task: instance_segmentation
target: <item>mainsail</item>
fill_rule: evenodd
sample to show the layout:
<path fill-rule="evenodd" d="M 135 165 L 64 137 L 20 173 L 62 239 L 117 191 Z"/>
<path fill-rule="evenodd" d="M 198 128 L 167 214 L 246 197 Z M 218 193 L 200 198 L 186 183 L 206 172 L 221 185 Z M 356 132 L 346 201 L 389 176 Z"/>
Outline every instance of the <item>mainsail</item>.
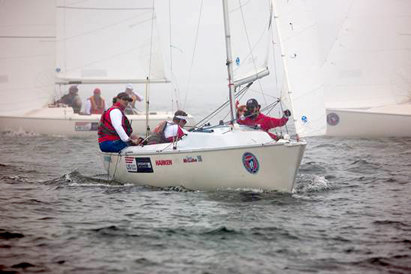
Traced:
<path fill-rule="evenodd" d="M 271 24 L 270 2 L 265 0 L 259 1 L 228 1 L 229 14 L 230 20 L 231 44 L 231 49 L 234 66 L 233 67 L 233 80 L 235 86 L 250 82 L 268 75 L 268 61 L 270 40 L 272 31 Z"/>
<path fill-rule="evenodd" d="M 136 83 L 146 82 L 147 77 L 152 82 L 168 82 L 164 68 L 160 41 L 155 16 L 153 1 L 118 0 L 114 1 L 102 0 L 79 1 L 75 0 L 59 0 L 57 6 L 57 38 L 56 57 L 57 61 L 56 70 L 57 81 L 64 83 L 74 82 L 85 83 L 125 83 L 129 82 Z"/>
<path fill-rule="evenodd" d="M 21 114 L 34 109 L 40 108 L 46 105 L 53 96 L 54 88 L 55 44 L 55 0 L 40 0 L 36 1 L 26 0 L 9 0 L 0 2 L 0 94 L 1 98 L 0 105 L 0 113 L 9 115 L 12 114 Z"/>

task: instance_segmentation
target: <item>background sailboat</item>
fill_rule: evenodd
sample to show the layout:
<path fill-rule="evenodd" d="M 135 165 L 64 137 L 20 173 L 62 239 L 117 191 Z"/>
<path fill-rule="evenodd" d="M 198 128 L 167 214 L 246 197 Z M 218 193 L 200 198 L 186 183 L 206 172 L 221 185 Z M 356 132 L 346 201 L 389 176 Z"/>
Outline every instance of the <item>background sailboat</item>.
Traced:
<path fill-rule="evenodd" d="M 110 106 L 112 96 L 123 90 L 127 83 L 142 83 L 145 91 L 145 99 L 149 100 L 149 92 L 151 83 L 165 83 L 169 82 L 164 69 L 163 59 L 152 1 L 87 1 L 83 2 L 73 1 L 39 1 L 35 4 L 28 1 L 5 1 L 0 12 L 4 13 L 0 20 L 2 37 L 3 58 L 7 61 L 2 63 L 0 73 L 3 83 L 0 87 L 2 93 L 15 98 L 1 104 L 0 129 L 20 129 L 37 133 L 82 136 L 87 135 L 95 135 L 100 115 L 80 115 L 73 112 L 72 108 L 50 104 L 66 91 L 69 85 L 77 84 L 81 92 L 83 87 L 89 88 L 90 95 L 96 85 L 111 84 L 118 84 L 110 97 L 104 99 Z M 145 134 L 147 115 L 151 129 L 161 121 L 172 118 L 173 112 L 148 111 L 149 102 L 146 102 L 147 112 L 129 116 L 135 133 Z M 15 10 L 24 18 L 22 25 L 16 25 Z M 39 34 L 33 35 L 32 28 L 36 28 Z M 15 36 L 26 38 L 18 40 Z M 27 79 L 24 84 L 20 79 Z M 23 34 L 17 34 L 20 29 Z M 30 43 L 24 42 L 30 39 Z M 192 116 L 188 122 L 192 122 Z"/>
<path fill-rule="evenodd" d="M 377 1 L 367 0 L 337 1 L 316 1 L 314 8 L 317 22 L 319 26 L 323 67 L 322 72 L 324 76 L 327 108 L 327 135 L 336 136 L 364 136 L 373 137 L 396 136 L 411 136 L 411 115 L 411 2 L 407 0 L 400 0 L 396 1 L 382 0 Z"/>

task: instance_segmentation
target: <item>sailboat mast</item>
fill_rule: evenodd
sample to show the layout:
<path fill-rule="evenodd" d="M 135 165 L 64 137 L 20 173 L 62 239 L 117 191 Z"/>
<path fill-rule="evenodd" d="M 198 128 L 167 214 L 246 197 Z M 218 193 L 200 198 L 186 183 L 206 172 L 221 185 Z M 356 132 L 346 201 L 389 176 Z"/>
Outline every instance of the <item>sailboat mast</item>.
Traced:
<path fill-rule="evenodd" d="M 225 33 L 226 49 L 227 61 L 226 63 L 228 72 L 229 92 L 230 111 L 231 117 L 231 121 L 235 121 L 236 117 L 235 94 L 234 96 L 235 88 L 233 81 L 233 65 L 232 61 L 231 44 L 231 39 L 229 22 L 228 5 L 228 0 L 223 0 L 223 7 L 224 19 Z"/>

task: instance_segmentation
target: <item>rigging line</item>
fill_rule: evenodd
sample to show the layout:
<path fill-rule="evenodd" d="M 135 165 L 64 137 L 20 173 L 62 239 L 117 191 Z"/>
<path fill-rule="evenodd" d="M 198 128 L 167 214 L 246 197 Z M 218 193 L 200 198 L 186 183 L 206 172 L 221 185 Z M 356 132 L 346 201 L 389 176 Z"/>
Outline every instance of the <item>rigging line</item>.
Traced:
<path fill-rule="evenodd" d="M 339 37 L 344 25 L 347 20 L 353 6 L 354 0 L 351 0 L 349 8 L 347 10 L 347 14 L 346 12 L 345 18 L 340 27 L 337 34 L 336 38 L 327 55 L 324 59 L 324 61 L 322 65 L 320 67 L 322 68 L 327 62 L 331 54 L 332 50 L 337 42 L 338 38 Z"/>
<path fill-rule="evenodd" d="M 256 73 L 257 71 L 257 69 L 254 56 L 252 50 L 254 49 L 252 49 L 250 40 L 246 25 L 243 11 L 242 7 L 241 0 L 237 0 L 239 1 L 240 8 L 243 24 L 243 25 L 247 39 L 248 46 L 250 51 L 250 53 L 253 63 L 255 71 Z M 258 83 L 262 92 L 263 89 L 261 83 L 261 82 L 258 78 Z M 267 104 L 267 101 L 264 95 L 263 93 L 263 95 L 264 103 Z"/>
<path fill-rule="evenodd" d="M 0 39 L 52 39 L 57 37 L 55 36 L 17 36 L 11 35 L 9 36 L 0 36 Z"/>
<path fill-rule="evenodd" d="M 170 64 L 170 71 L 171 75 L 172 83 L 170 86 L 170 92 L 172 97 L 174 91 L 174 96 L 176 101 L 176 105 L 177 109 L 180 109 L 180 96 L 178 86 L 178 82 L 177 84 L 176 78 L 173 72 L 173 49 L 174 47 L 172 43 L 172 25 L 171 6 L 171 0 L 169 0 L 169 44 Z M 174 105 L 173 102 L 173 98 L 172 100 L 172 112 L 173 110 Z"/>
<path fill-rule="evenodd" d="M 191 75 L 194 62 L 195 55 L 198 38 L 200 23 L 201 23 L 201 19 L 203 6 L 203 0 L 201 0 L 200 11 L 200 13 L 197 26 L 195 41 L 193 53 L 192 57 L 191 64 L 189 72 L 189 76 L 187 86 L 187 88 L 183 105 L 184 108 L 186 105 L 187 97 L 189 92 L 189 88 L 191 80 Z"/>
<path fill-rule="evenodd" d="M 238 94 L 236 94 L 235 98 L 236 98 L 238 102 L 245 96 L 248 90 L 251 90 L 249 89 L 244 89 L 240 91 L 239 90 Z M 230 112 L 229 110 L 223 118 L 224 121 L 228 116 L 229 114 L 230 116 Z"/>
<path fill-rule="evenodd" d="M 56 6 L 57 9 L 65 9 L 82 10 L 105 10 L 109 11 L 124 10 L 128 11 L 129 10 L 148 10 L 153 9 L 148 7 L 146 8 L 132 8 L 128 7 L 120 8 L 107 8 L 89 7 L 77 7 L 69 6 L 63 5 L 65 6 Z"/>
<path fill-rule="evenodd" d="M 153 1 L 152 15 L 151 22 L 151 28 L 150 45 L 150 49 L 149 66 L 148 79 L 151 79 L 152 59 L 153 51 L 153 36 L 154 28 L 154 19 L 156 18 L 155 14 L 154 5 L 154 0 Z M 147 99 L 148 101 L 148 98 Z"/>
<path fill-rule="evenodd" d="M 274 71 L 274 75 L 276 87 L 276 91 L 277 90 L 279 89 L 278 82 L 278 75 L 277 66 L 275 60 L 275 52 L 276 54 L 275 48 L 275 44 L 276 44 L 274 40 L 274 29 L 275 28 L 271 27 L 271 37 L 272 53 L 273 63 Z M 273 17 L 273 13 L 272 11 L 271 13 L 271 17 Z M 271 5 L 271 12 L 273 9 L 273 7 Z M 281 98 L 281 92 L 279 97 Z"/>
<path fill-rule="evenodd" d="M 115 22 L 115 23 L 100 27 L 101 28 L 93 29 L 88 31 L 82 32 L 78 34 L 69 37 L 63 36 L 66 38 L 58 40 L 59 41 L 68 40 L 79 37 L 83 36 L 97 32 L 111 28 L 114 26 L 117 26 L 122 24 L 126 22 L 143 16 L 149 13 L 144 13 L 144 14 L 133 16 L 129 18 Z M 144 19 L 143 17 L 143 20 L 137 22 L 129 26 L 130 27 L 132 27 L 143 24 L 153 19 L 151 18 Z"/>
<path fill-rule="evenodd" d="M 203 124 L 201 127 L 207 122 L 213 118 L 223 110 L 229 104 L 229 100 L 228 100 L 225 102 L 215 110 L 207 116 L 194 125 L 193 128 L 197 127 L 197 125 Z M 253 83 L 252 81 L 251 83 L 250 83 L 236 94 L 235 93 L 235 98 L 236 98 L 242 94 L 246 94 L 245 93 Z"/>
<path fill-rule="evenodd" d="M 64 74 L 67 74 L 67 62 L 65 57 L 67 56 L 67 39 L 64 39 L 63 42 L 63 51 L 64 53 L 63 58 L 63 62 Z M 63 13 L 63 32 L 65 38 L 67 36 L 66 25 L 66 11 L 64 8 Z M 56 65 L 56 71 L 57 73 L 57 69 L 61 69 L 57 63 Z M 63 1 L 64 5 L 66 5 L 66 0 Z"/>

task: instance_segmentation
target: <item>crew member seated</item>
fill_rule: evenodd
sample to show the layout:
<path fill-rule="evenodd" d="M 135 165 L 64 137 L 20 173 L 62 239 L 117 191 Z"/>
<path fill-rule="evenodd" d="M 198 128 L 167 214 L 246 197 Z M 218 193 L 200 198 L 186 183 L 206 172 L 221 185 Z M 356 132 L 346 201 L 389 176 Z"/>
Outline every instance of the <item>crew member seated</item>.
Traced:
<path fill-rule="evenodd" d="M 117 95 L 117 99 L 115 103 L 106 111 L 102 114 L 99 125 L 98 130 L 98 139 L 100 150 L 104 152 L 118 152 L 128 146 L 133 145 L 138 145 L 143 139 L 132 135 L 132 128 L 130 123 L 127 117 L 125 116 L 124 111 L 129 102 L 133 101 L 132 100 L 127 93 L 123 92 Z"/>
<path fill-rule="evenodd" d="M 187 132 L 183 129 L 187 121 L 187 113 L 181 110 L 177 110 L 174 115 L 172 122 L 164 121 L 158 124 L 156 128 L 154 129 L 152 134 L 148 137 L 147 144 L 152 145 L 150 144 L 167 143 L 174 142 L 180 140 Z"/>
<path fill-rule="evenodd" d="M 261 107 L 258 103 L 256 99 L 249 99 L 246 104 L 247 110 L 245 114 L 243 119 L 238 118 L 236 123 L 253 127 L 254 126 L 259 126 L 259 128 L 267 132 L 272 138 L 276 140 L 278 139 L 276 135 L 272 133 L 268 132 L 272 128 L 284 126 L 287 122 L 289 117 L 291 116 L 291 112 L 287 109 L 285 110 L 282 118 L 277 118 L 269 117 L 259 112 Z"/>
<path fill-rule="evenodd" d="M 101 91 L 99 88 L 95 88 L 93 92 L 93 96 L 87 99 L 85 109 L 85 114 L 89 114 L 87 115 L 94 114 L 102 114 L 107 108 L 105 101 L 101 96 Z"/>
<path fill-rule="evenodd" d="M 82 105 L 81 99 L 80 98 L 78 94 L 78 90 L 77 86 L 71 86 L 69 89 L 69 93 L 65 95 L 60 99 L 56 102 L 59 103 L 64 104 L 73 108 L 74 113 L 80 113 Z"/>

